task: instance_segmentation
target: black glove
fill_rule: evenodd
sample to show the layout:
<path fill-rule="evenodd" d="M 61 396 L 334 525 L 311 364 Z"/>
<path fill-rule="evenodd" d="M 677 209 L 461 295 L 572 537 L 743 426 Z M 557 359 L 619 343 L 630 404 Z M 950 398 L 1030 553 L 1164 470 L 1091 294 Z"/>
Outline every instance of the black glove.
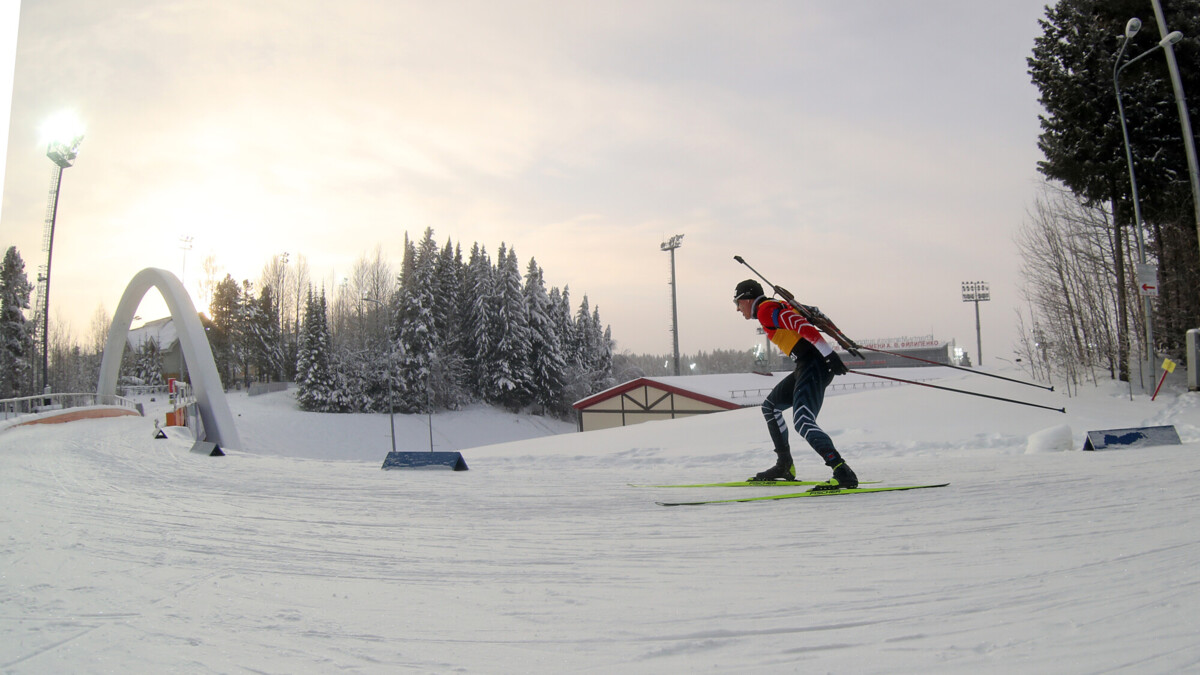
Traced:
<path fill-rule="evenodd" d="M 849 371 L 836 352 L 832 352 L 823 359 L 830 372 L 835 375 L 846 375 Z"/>

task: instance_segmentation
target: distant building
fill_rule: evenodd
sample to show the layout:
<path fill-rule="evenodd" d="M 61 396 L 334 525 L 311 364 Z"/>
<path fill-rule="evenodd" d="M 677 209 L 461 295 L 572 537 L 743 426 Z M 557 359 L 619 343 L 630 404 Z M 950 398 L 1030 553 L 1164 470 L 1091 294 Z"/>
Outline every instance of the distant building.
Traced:
<path fill-rule="evenodd" d="M 577 402 L 573 406 L 579 414 L 579 431 L 590 431 L 631 425 L 651 421 L 675 419 L 760 405 L 764 397 L 787 372 L 766 374 L 739 374 L 659 377 L 642 377 L 614 387 Z"/>
<path fill-rule="evenodd" d="M 653 421 L 669 420 L 759 406 L 775 386 L 791 373 L 794 364 L 789 360 L 774 372 L 681 376 L 641 377 L 616 386 L 574 403 L 580 431 L 593 431 Z M 870 362 L 865 367 L 861 361 L 842 354 L 848 366 L 863 371 L 837 377 L 827 390 L 828 397 L 884 387 L 903 386 L 903 382 L 924 382 L 934 380 L 953 372 L 930 364 L 864 351 Z M 949 345 L 943 344 L 939 347 L 909 346 L 890 350 L 951 366 Z M 900 372 L 888 372 L 898 366 L 904 367 Z M 925 370 L 913 371 L 914 366 Z M 900 383 L 890 378 L 901 378 Z"/>
<path fill-rule="evenodd" d="M 127 347 L 135 352 L 141 350 L 146 343 L 151 342 L 157 345 L 162 360 L 163 374 L 164 381 L 171 378 L 183 380 L 184 360 L 178 334 L 173 320 L 169 317 L 147 322 L 138 328 L 129 330 L 127 336 Z"/>
<path fill-rule="evenodd" d="M 880 339 L 859 342 L 864 359 L 859 359 L 844 352 L 838 353 L 847 367 L 857 369 L 912 367 L 920 367 L 930 365 L 916 359 L 943 365 L 970 365 L 959 362 L 964 358 L 959 356 L 954 341 L 946 342 L 939 341 L 931 335 L 923 336 Z M 868 348 L 877 349 L 904 355 L 900 356 L 872 351 Z"/>

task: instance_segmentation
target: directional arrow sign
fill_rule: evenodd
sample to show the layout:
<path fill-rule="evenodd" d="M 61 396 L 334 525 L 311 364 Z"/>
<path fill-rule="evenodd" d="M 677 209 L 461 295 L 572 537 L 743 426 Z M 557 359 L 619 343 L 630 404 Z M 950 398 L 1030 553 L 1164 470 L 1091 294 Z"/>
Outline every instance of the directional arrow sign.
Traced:
<path fill-rule="evenodd" d="M 1141 296 L 1147 297 L 1158 297 L 1159 293 L 1158 274 L 1157 266 L 1149 264 L 1137 264 L 1137 281 Z"/>

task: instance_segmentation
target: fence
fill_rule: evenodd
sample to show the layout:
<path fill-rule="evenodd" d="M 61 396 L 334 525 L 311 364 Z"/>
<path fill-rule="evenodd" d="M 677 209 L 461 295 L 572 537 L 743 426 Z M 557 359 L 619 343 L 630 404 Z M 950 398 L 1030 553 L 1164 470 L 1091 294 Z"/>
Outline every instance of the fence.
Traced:
<path fill-rule="evenodd" d="M 41 395 L 0 400 L 0 419 L 7 420 L 24 415 L 72 408 L 96 406 L 119 406 L 142 413 L 140 406 L 135 402 L 122 396 L 110 395 L 101 395 L 94 393 L 52 393 Z"/>
<path fill-rule="evenodd" d="M 263 394 L 288 390 L 288 382 L 255 382 L 250 384 L 248 392 L 248 396 L 257 396 Z"/>
<path fill-rule="evenodd" d="M 118 386 L 118 390 L 122 396 L 128 397 L 149 395 L 169 392 L 169 386 L 165 383 L 156 385 L 134 385 Z"/>

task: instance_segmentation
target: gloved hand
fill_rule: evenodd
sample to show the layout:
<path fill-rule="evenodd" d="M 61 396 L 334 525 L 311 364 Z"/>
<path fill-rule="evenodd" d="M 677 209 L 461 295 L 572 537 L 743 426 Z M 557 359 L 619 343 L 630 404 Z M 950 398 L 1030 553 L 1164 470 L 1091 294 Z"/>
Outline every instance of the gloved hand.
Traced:
<path fill-rule="evenodd" d="M 832 352 L 824 358 L 824 361 L 831 373 L 835 375 L 846 375 L 849 371 L 836 352 Z"/>

